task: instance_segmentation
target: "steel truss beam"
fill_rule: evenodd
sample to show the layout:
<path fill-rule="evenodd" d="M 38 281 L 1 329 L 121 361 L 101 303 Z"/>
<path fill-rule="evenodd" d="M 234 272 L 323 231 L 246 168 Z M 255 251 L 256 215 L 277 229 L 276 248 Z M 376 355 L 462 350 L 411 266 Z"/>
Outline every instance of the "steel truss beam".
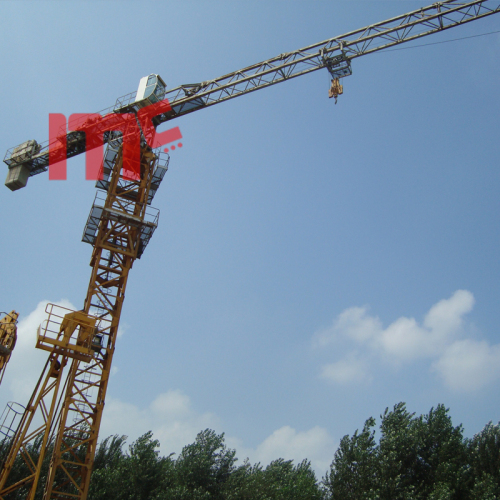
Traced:
<path fill-rule="evenodd" d="M 172 111 L 158 116 L 154 120 L 156 127 L 160 124 L 203 108 L 324 68 L 343 60 L 350 60 L 427 36 L 442 31 L 500 12 L 500 0 L 475 0 L 471 1 L 445 0 L 422 8 L 303 48 L 292 52 L 281 54 L 275 57 L 209 81 L 194 84 L 182 85 L 167 91 L 166 96 L 172 107 Z M 40 146 L 37 152 L 21 162 L 17 162 L 12 155 L 15 148 L 9 149 L 4 160 L 10 168 L 21 163 L 29 165 L 31 176 L 46 171 L 49 163 L 48 141 Z M 118 99 L 114 107 L 101 111 L 103 115 L 117 111 L 136 111 L 134 104 L 136 92 L 132 92 Z M 72 133 L 71 144 L 68 144 L 68 158 L 86 151 L 84 133 Z M 104 137 L 105 142 L 109 139 L 109 135 Z"/>
<path fill-rule="evenodd" d="M 61 355 L 50 354 L 36 387 L 21 419 L 19 426 L 10 443 L 10 450 L 2 466 L 0 477 L 0 499 L 7 499 L 9 494 L 18 490 L 25 494 L 27 499 L 33 499 L 40 474 L 45 451 L 50 440 L 49 436 L 56 409 L 56 404 L 63 374 L 63 369 L 67 360 Z M 25 475 L 16 481 L 8 483 L 9 475 L 15 465 L 16 457 L 24 465 Z"/>
<path fill-rule="evenodd" d="M 93 362 L 89 363 L 74 360 L 69 372 L 66 394 L 58 429 L 46 487 L 44 499 L 86 498 L 88 490 L 104 403 L 129 271 L 140 252 L 141 242 L 141 225 L 145 224 L 148 195 L 157 161 L 157 157 L 145 147 L 141 155 L 143 178 L 133 183 L 127 181 L 129 192 L 134 191 L 135 202 L 123 197 L 124 192 L 120 189 L 121 153 L 115 165 L 104 207 L 103 215 L 94 246 L 91 262 L 93 270 L 83 311 L 100 319 L 99 332 L 102 336 L 102 346 Z M 119 218 L 111 218 L 105 214 L 107 209 L 120 214 Z"/>
<path fill-rule="evenodd" d="M 11 448 L 0 475 L 0 500 L 7 499 L 8 495 L 20 489 L 30 500 L 34 498 L 40 477 L 42 464 L 49 443 L 53 443 L 53 451 L 45 489 L 44 499 L 85 499 L 87 495 L 110 372 L 128 275 L 134 261 L 143 250 L 143 227 L 156 226 L 157 216 L 152 224 L 146 220 L 151 209 L 147 203 L 150 189 L 159 158 L 146 146 L 141 151 L 141 164 L 142 178 L 137 181 L 124 181 L 120 175 L 122 164 L 121 149 L 113 169 L 95 241 L 91 261 L 92 273 L 84 306 L 82 311 L 92 318 L 97 318 L 97 342 L 92 343 L 95 353 L 89 361 L 82 360 L 69 348 L 65 351 L 60 345 L 52 351 L 18 429 L 11 442 Z M 8 484 L 8 478 L 17 456 L 22 458 L 25 472 L 24 477 Z M 62 391 L 63 367 L 70 363 L 69 371 Z M 36 444 L 41 440 L 40 456 Z"/>
<path fill-rule="evenodd" d="M 173 113 L 161 115 L 155 120 L 158 124 L 205 107 L 327 67 L 331 61 L 340 61 L 346 58 L 350 60 L 445 30 L 500 12 L 500 0 L 477 0 L 466 2 L 454 0 L 445 0 L 403 15 L 311 45 L 293 52 L 281 54 L 271 59 L 223 76 L 214 80 L 188 86 L 180 86 L 167 92 L 166 97 L 172 105 Z"/>

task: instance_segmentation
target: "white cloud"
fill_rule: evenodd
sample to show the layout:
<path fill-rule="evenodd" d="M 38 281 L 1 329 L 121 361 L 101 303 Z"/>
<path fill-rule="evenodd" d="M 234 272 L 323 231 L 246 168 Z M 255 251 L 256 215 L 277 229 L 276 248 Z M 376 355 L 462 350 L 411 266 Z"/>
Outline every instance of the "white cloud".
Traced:
<path fill-rule="evenodd" d="M 368 341 L 379 334 L 382 329 L 381 321 L 375 317 L 367 316 L 367 307 L 352 307 L 342 312 L 330 328 L 320 331 L 315 335 L 314 342 L 317 347 L 322 347 L 335 342 L 338 336 L 344 336 L 361 343 Z"/>
<path fill-rule="evenodd" d="M 464 316 L 472 310 L 475 301 L 472 293 L 466 290 L 458 290 L 448 299 L 444 299 L 432 306 L 420 325 L 415 318 L 400 317 L 384 329 L 378 317 L 368 315 L 367 307 L 355 307 L 347 309 L 340 314 L 329 329 L 321 331 L 313 336 L 313 344 L 318 347 L 324 347 L 337 339 L 344 338 L 356 345 L 360 353 L 356 355 L 350 353 L 345 358 L 323 366 L 321 370 L 321 377 L 337 384 L 366 381 L 370 380 L 367 360 L 375 358 L 391 362 L 397 366 L 419 358 L 434 360 L 433 369 L 441 375 L 447 387 L 457 391 L 468 391 L 481 386 L 497 378 L 498 370 L 496 366 L 500 350 L 500 345 L 491 346 L 486 342 L 467 340 L 467 334 L 470 329 L 464 320 Z"/>
<path fill-rule="evenodd" d="M 354 355 L 350 355 L 344 359 L 323 366 L 321 372 L 321 377 L 331 382 L 343 385 L 355 382 L 358 383 L 360 382 L 371 381 L 371 377 L 368 373 L 366 363 Z"/>
<path fill-rule="evenodd" d="M 254 448 L 245 447 L 241 439 L 234 437 L 226 436 L 226 446 L 237 450 L 236 455 L 241 463 L 246 457 L 253 463 L 259 463 L 265 468 L 271 461 L 281 458 L 288 460 L 293 460 L 295 465 L 306 459 L 310 461 L 317 478 L 321 479 L 329 468 L 337 445 L 326 429 L 317 426 L 305 431 L 298 431 L 290 426 L 286 425 L 275 431 Z"/>
<path fill-rule="evenodd" d="M 431 348 L 429 342 L 429 332 L 419 327 L 415 319 L 402 317 L 395 321 L 385 330 L 381 334 L 378 340 L 383 351 L 392 356 L 397 360 L 409 359 L 428 354 Z"/>
<path fill-rule="evenodd" d="M 290 426 L 284 426 L 275 431 L 260 444 L 257 447 L 253 455 L 254 458 L 250 457 L 252 461 L 267 464 L 278 458 L 283 458 L 287 460 L 293 459 L 295 464 L 299 463 L 304 459 L 311 460 L 312 467 L 316 470 L 320 478 L 326 472 L 333 457 L 334 445 L 333 439 L 326 430 L 318 426 L 316 426 L 306 431 L 298 432 Z"/>
<path fill-rule="evenodd" d="M 433 368 L 438 372 L 443 379 L 446 386 L 456 391 L 475 391 L 492 381 L 500 378 L 500 345 L 490 346 L 488 342 L 465 339 L 454 342 L 448 347 L 440 358 L 433 364 Z"/>
<path fill-rule="evenodd" d="M 463 333 L 463 316 L 472 310 L 474 299 L 470 292 L 463 290 L 458 290 L 448 299 L 443 299 L 433 306 L 426 315 L 421 327 L 414 318 L 402 317 L 393 322 L 387 329 L 383 330 L 378 340 L 383 351 L 397 361 L 404 361 L 422 357 L 431 357 L 441 354 L 452 339 Z"/>
<path fill-rule="evenodd" d="M 126 322 L 122 321 L 121 321 L 118 327 L 117 337 L 119 338 L 123 336 L 129 328 L 129 326 Z"/>
<path fill-rule="evenodd" d="M 1 401 L 3 407 L 7 401 L 14 401 L 23 405 L 26 405 L 34 389 L 49 355 L 48 352 L 36 348 L 36 333 L 39 326 L 47 317 L 45 310 L 48 301 L 42 301 L 37 306 L 27 317 L 21 317 L 17 329 L 17 342 L 11 357 L 7 366 L 2 384 Z M 54 304 L 70 309 L 76 309 L 68 300 L 62 300 Z"/>
<path fill-rule="evenodd" d="M 113 434 L 127 435 L 129 444 L 147 431 L 152 430 L 154 438 L 159 439 L 161 453 L 166 454 L 174 453 L 179 454 L 184 446 L 193 442 L 199 432 L 207 428 L 216 429 L 220 427 L 220 420 L 212 413 L 208 412 L 200 414 L 193 410 L 190 398 L 179 390 L 170 390 L 161 394 L 145 409 L 139 409 L 137 406 L 108 397 L 99 436 L 104 437 Z M 289 426 L 284 426 L 274 432 L 255 448 L 244 447 L 242 440 L 236 437 L 225 436 L 226 445 L 237 450 L 237 456 L 241 463 L 247 456 L 252 463 L 260 462 L 264 467 L 277 458 L 293 459 L 296 464 L 305 459 L 311 460 L 311 464 L 320 479 L 324 475 L 332 459 L 335 448 L 333 439 L 325 429 L 317 426 L 302 432 L 298 432 Z"/>
<path fill-rule="evenodd" d="M 154 437 L 160 441 L 162 453 L 179 453 L 185 445 L 194 442 L 196 436 L 202 429 L 219 427 L 219 419 L 213 414 L 208 412 L 200 414 L 192 410 L 190 398 L 178 390 L 171 390 L 161 394 L 145 409 L 140 409 L 136 406 L 113 398 L 107 397 L 105 410 L 103 414 L 100 436 L 107 436 L 113 434 L 127 435 L 129 444 L 148 431 L 153 431 Z"/>
<path fill-rule="evenodd" d="M 462 316 L 472 311 L 475 301 L 472 293 L 466 290 L 457 290 L 450 299 L 444 299 L 433 305 L 425 317 L 424 322 L 424 327 L 436 333 L 441 336 L 445 336 L 461 329 L 463 322 Z"/>

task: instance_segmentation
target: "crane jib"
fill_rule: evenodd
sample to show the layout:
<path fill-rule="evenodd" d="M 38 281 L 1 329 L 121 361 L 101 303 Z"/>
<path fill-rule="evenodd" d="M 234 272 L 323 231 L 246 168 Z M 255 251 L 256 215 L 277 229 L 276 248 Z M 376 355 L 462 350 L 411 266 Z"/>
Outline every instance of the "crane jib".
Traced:
<path fill-rule="evenodd" d="M 454 0 L 445 0 L 405 14 L 287 53 L 222 76 L 216 79 L 196 84 L 185 84 L 172 89 L 149 94 L 168 99 L 172 111 L 156 116 L 153 121 L 154 126 L 209 106 L 324 68 L 328 69 L 334 79 L 351 75 L 351 61 L 355 58 L 382 50 L 470 22 L 500 12 L 500 0 L 476 0 L 465 2 Z M 21 145 L 8 150 L 4 160 L 10 170 L 6 183 L 12 190 L 23 188 L 29 177 L 47 170 L 49 162 L 48 141 L 39 145 L 36 141 L 27 141 Z M 136 100 L 137 91 L 118 99 L 115 106 L 102 111 L 102 115 L 119 112 L 136 112 L 140 106 Z M 67 153 L 68 158 L 85 152 L 85 141 L 83 137 L 74 143 Z M 144 89 L 151 88 L 147 80 Z"/>

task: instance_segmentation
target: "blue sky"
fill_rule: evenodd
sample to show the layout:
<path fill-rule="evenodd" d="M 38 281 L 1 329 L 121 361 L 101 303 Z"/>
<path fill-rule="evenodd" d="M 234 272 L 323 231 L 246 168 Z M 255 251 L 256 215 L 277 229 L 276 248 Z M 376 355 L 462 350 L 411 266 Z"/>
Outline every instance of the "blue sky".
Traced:
<path fill-rule="evenodd" d="M 463 423 L 466 436 L 479 432 L 488 421 L 500 421 L 499 260 L 498 86 L 500 82 L 500 34 L 371 55 L 356 59 L 337 106 L 327 97 L 329 74 L 322 70 L 177 119 L 185 147 L 172 152 L 169 170 L 153 204 L 161 211 L 159 227 L 145 253 L 131 270 L 101 434 L 128 434 L 129 442 L 152 428 L 164 453 L 177 452 L 207 426 L 224 433 L 240 457 L 266 463 L 275 458 L 311 459 L 320 477 L 330 463 L 341 437 L 400 401 L 406 401 L 410 410 L 421 414 L 441 402 L 449 407 L 455 425 Z M 158 72 L 170 87 L 211 79 L 257 62 L 423 6 L 424 1 L 349 1 L 193 2 L 0 2 L 0 61 L 3 68 L 1 138 L 3 151 L 28 139 L 47 140 L 49 113 L 94 112 L 114 104 L 116 98 L 137 89 L 140 77 Z M 34 348 L 36 327 L 43 320 L 44 301 L 61 302 L 81 309 L 89 279 L 91 247 L 80 240 L 95 193 L 93 183 L 84 181 L 84 156 L 68 161 L 68 181 L 56 183 L 43 174 L 30 179 L 26 189 L 0 194 L 3 225 L 1 309 L 20 311 L 19 342 L 0 389 L 0 407 L 10 400 L 26 404 L 46 357 Z M 420 41 L 425 44 L 500 30 L 500 16 L 493 16 Z"/>

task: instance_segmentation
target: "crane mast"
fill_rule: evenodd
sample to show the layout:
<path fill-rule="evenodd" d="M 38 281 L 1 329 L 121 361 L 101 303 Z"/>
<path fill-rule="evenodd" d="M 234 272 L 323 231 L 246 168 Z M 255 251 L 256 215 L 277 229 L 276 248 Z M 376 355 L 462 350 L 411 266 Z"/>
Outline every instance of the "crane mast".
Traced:
<path fill-rule="evenodd" d="M 141 148 L 141 177 L 137 180 L 125 180 L 122 175 L 123 162 L 121 140 L 117 139 L 108 143 L 107 157 L 113 150 L 116 154 L 112 172 L 108 172 L 107 193 L 105 199 L 97 195 L 83 235 L 94 244 L 91 262 L 92 272 L 83 310 L 72 311 L 51 304 L 47 306 L 48 319 L 38 329 L 37 346 L 51 353 L 14 437 L 0 476 L 0 498 L 8 498 L 9 494 L 21 488 L 29 499 L 34 499 L 47 445 L 53 442 L 54 450 L 50 464 L 44 498 L 86 498 L 115 345 L 128 275 L 135 259 L 140 258 L 158 224 L 158 211 L 148 205 L 152 184 L 167 171 L 168 159 L 162 159 L 144 143 Z M 22 479 L 12 484 L 6 483 L 17 456 L 24 461 L 26 473 Z M 33 443 L 42 440 L 38 457 Z M 63 378 L 64 367 L 70 364 L 65 382 Z"/>
<path fill-rule="evenodd" d="M 92 273 L 82 311 L 71 311 L 51 304 L 47 306 L 48 319 L 38 328 L 37 347 L 49 352 L 49 357 L 11 443 L 0 473 L 0 500 L 7 500 L 14 494 L 33 500 L 41 477 L 42 466 L 49 444 L 54 444 L 43 499 L 85 499 L 87 495 L 129 271 L 135 259 L 140 258 L 157 226 L 159 212 L 149 206 L 168 167 L 168 161 L 149 146 L 145 137 L 141 136 L 140 177 L 134 180 L 123 174 L 123 146 L 127 132 L 120 136 L 111 131 L 104 134 L 107 147 L 102 167 L 103 179 L 97 182 L 98 191 L 84 231 L 83 240 L 93 246 L 91 261 Z M 169 100 L 171 109 L 153 117 L 154 126 L 217 103 L 324 68 L 328 69 L 334 81 L 351 74 L 351 61 L 355 58 L 382 50 L 500 12 L 500 0 L 477 0 L 466 2 L 446 0 L 417 10 L 259 63 L 210 81 L 176 87 L 161 96 Z M 49 143 L 39 144 L 34 141 L 29 141 L 8 151 L 4 161 L 9 166 L 8 187 L 14 190 L 24 186 L 13 179 L 17 175 L 32 176 L 47 170 L 49 165 Z M 116 105 L 102 113 L 137 113 L 142 105 L 134 92 L 116 100 Z M 67 158 L 85 152 L 85 134 L 69 132 Z M 17 459 L 25 465 L 22 477 L 9 481 L 9 475 Z M 41 443 L 40 454 L 36 454 L 34 443 Z"/>
<path fill-rule="evenodd" d="M 158 212 L 147 205 L 154 173 L 159 169 L 165 171 L 168 166 L 144 144 L 141 150 L 141 166 L 142 176 L 138 181 L 124 180 L 121 174 L 123 161 L 120 147 L 117 160 L 112 173 L 105 202 L 98 210 L 99 225 L 96 229 L 93 253 L 91 258 L 92 274 L 83 310 L 87 314 L 97 319 L 98 326 L 93 345 L 95 354 L 89 362 L 73 359 L 68 374 L 65 397 L 56 431 L 53 456 L 51 461 L 45 494 L 45 498 L 68 498 L 76 494 L 78 498 L 86 498 L 108 382 L 128 276 L 134 260 L 140 256 L 157 226 Z M 95 226 L 97 221 L 95 207 L 101 206 L 94 204 L 88 225 Z"/>

